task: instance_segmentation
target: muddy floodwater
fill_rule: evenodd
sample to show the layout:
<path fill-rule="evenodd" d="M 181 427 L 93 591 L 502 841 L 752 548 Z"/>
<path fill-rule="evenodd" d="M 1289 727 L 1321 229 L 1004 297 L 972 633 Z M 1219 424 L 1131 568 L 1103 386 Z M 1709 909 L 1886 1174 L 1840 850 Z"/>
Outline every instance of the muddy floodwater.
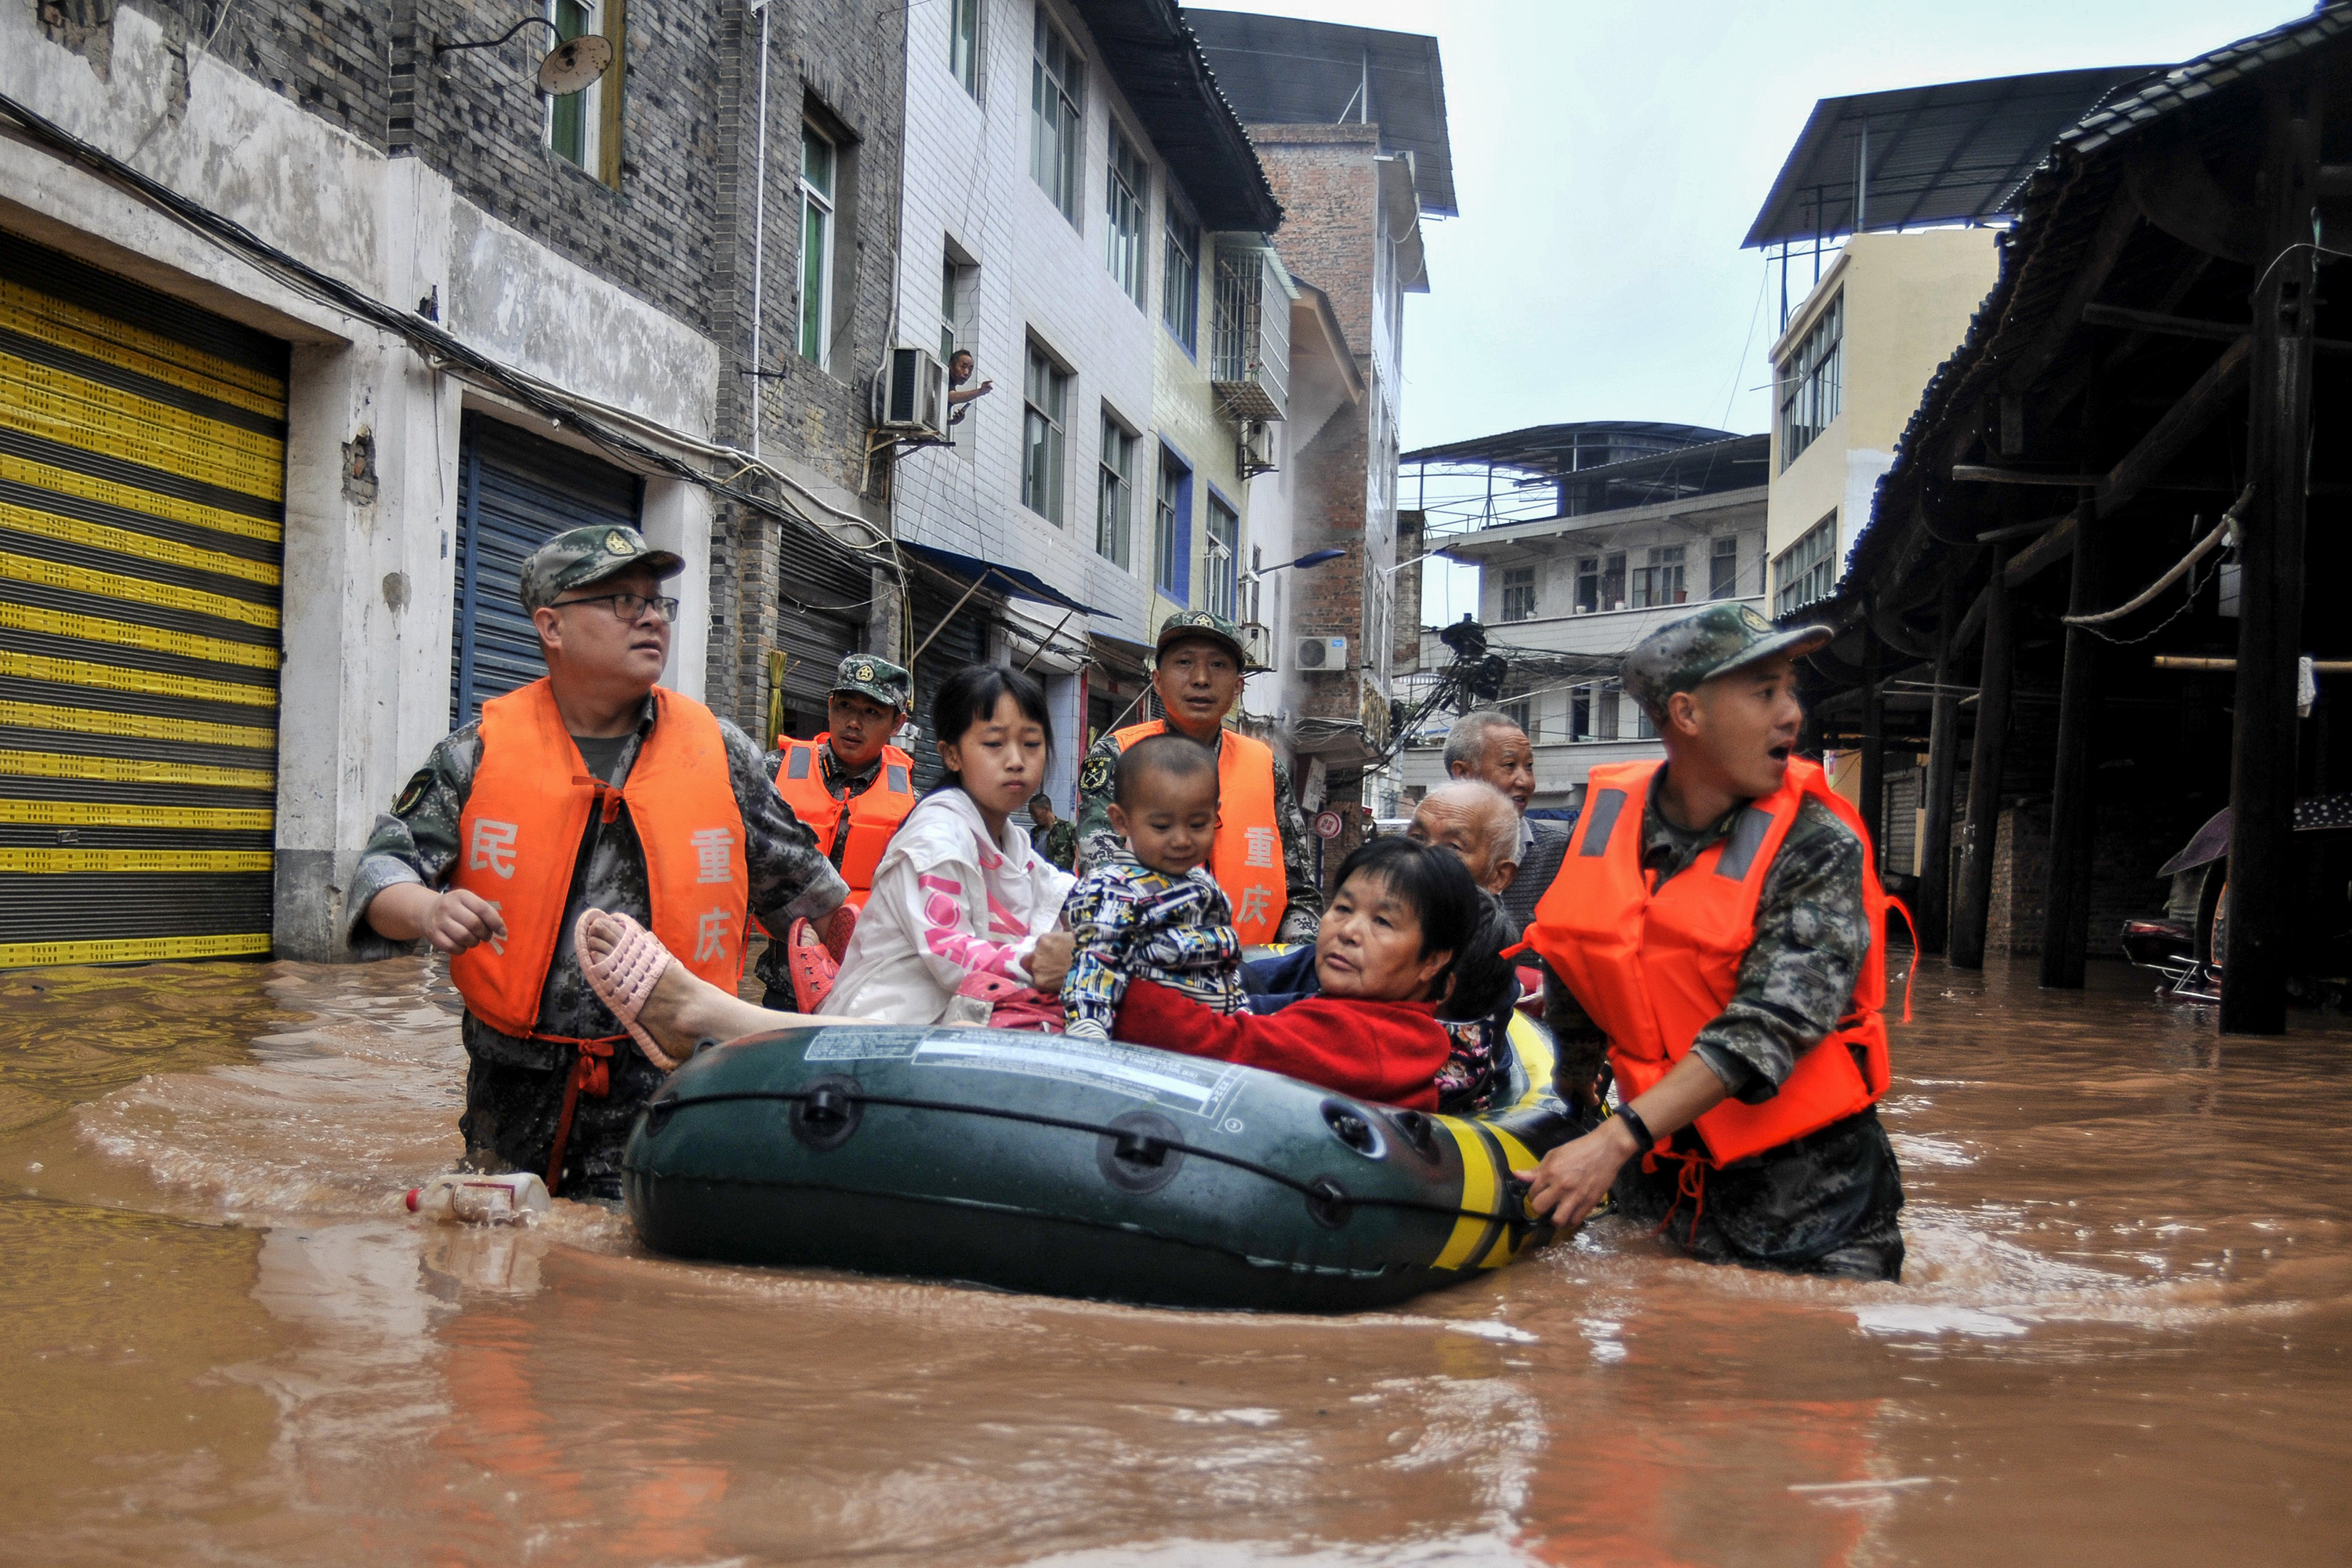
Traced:
<path fill-rule="evenodd" d="M 530 1232 L 434 1226 L 400 1212 L 396 1194 L 455 1160 L 463 1060 L 446 978 L 421 961 L 359 967 L 195 965 L 0 974 L 0 1561 L 30 1563 L 2346 1563 L 2352 1542 L 2352 1025 L 2301 1014 L 2285 1039 L 2217 1041 L 2208 1013 L 2163 1005 L 2139 973 L 2095 964 L 2089 994 L 2039 993 L 2029 965 L 1977 977 L 1925 966 L 1885 1113 L 1906 1167 L 1909 1268 L 1901 1286 L 1834 1284 L 1700 1267 L 1608 1220 L 1522 1265 L 1394 1312 L 1328 1320 L 1148 1311 L 852 1277 L 679 1265 L 642 1252 L 620 1216 L 568 1204 Z"/>

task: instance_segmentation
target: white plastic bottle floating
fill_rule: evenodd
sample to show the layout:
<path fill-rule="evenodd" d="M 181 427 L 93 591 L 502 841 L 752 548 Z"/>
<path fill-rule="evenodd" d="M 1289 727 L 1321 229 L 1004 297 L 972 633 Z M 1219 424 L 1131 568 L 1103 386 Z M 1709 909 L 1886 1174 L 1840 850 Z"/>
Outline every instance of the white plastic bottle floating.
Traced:
<path fill-rule="evenodd" d="M 531 1173 L 481 1174 L 453 1173 L 438 1175 L 405 1195 L 406 1209 L 441 1221 L 474 1224 L 513 1224 L 526 1222 L 531 1215 L 547 1213 L 551 1200 L 541 1177 Z"/>

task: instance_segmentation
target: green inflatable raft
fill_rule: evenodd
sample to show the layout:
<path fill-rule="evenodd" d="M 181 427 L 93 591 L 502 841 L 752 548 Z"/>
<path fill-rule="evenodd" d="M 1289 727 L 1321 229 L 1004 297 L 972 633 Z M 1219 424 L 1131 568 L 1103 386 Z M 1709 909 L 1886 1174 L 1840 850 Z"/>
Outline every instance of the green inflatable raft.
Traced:
<path fill-rule="evenodd" d="M 1577 1131 L 1552 1088 L 1553 1047 L 1540 1026 L 1520 1016 L 1510 1030 L 1509 1085 L 1491 1111 L 1465 1118 L 1427 1114 L 1349 1099 L 1275 1073 L 1140 1047 L 984 1028 L 804 1027 L 756 1036 L 703 1051 L 680 1068 L 647 1106 L 625 1153 L 628 1214 L 648 1247 L 676 1257 L 762 1265 L 804 1265 L 978 1283 L 1009 1289 L 1174 1307 L 1334 1311 L 1381 1307 L 1509 1263 L 1550 1236 L 1528 1219 L 1509 1174 Z"/>

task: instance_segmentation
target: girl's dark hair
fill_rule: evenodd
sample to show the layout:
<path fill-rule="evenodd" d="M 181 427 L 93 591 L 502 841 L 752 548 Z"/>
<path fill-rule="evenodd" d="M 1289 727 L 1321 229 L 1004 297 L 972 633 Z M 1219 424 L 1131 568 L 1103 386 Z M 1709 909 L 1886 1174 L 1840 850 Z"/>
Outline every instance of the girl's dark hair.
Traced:
<path fill-rule="evenodd" d="M 1509 966 L 1498 959 L 1505 927 L 1454 852 L 1399 836 L 1374 839 L 1360 847 L 1340 867 L 1334 889 L 1360 873 L 1377 880 L 1414 911 L 1422 928 L 1420 957 L 1440 950 L 1452 952 L 1451 963 L 1433 980 L 1433 992 L 1443 995 L 1450 980 L 1454 990 L 1444 1009 L 1449 1016 L 1465 1020 L 1486 1016 L 1501 1005 L 1500 983 L 1509 978 Z"/>
<path fill-rule="evenodd" d="M 1024 716 L 1041 726 L 1049 756 L 1053 746 L 1053 731 L 1044 689 L 1037 681 L 1019 670 L 991 665 L 971 665 L 956 670 L 940 682 L 934 694 L 929 713 L 933 739 L 940 743 L 958 742 L 973 727 L 992 718 L 1003 698 L 1011 695 Z M 946 769 L 935 788 L 962 787 L 959 772 Z"/>

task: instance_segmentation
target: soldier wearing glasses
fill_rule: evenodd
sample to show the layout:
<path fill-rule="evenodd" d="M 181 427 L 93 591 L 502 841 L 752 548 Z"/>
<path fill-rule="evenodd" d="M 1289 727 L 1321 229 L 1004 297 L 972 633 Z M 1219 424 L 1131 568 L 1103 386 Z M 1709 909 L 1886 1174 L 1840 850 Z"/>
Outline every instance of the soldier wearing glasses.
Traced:
<path fill-rule="evenodd" d="M 594 995 L 579 968 L 570 933 L 586 908 L 627 913 L 646 924 L 698 975 L 732 993 L 740 981 L 748 914 L 779 931 L 802 916 L 822 922 L 845 898 L 845 883 L 774 791 L 755 742 L 698 702 L 655 685 L 667 661 L 677 601 L 655 591 L 685 564 L 676 554 L 650 550 L 634 529 L 597 526 L 560 533 L 524 563 L 520 597 L 539 632 L 547 676 L 484 705 L 480 718 L 441 741 L 370 836 L 346 904 L 352 949 L 361 957 L 387 956 L 421 939 L 446 954 L 466 1006 L 461 1033 L 470 1060 L 461 1130 L 476 1169 L 533 1171 L 584 1197 L 620 1196 L 619 1158 L 634 1116 L 673 1063 L 647 1058 Z"/>

